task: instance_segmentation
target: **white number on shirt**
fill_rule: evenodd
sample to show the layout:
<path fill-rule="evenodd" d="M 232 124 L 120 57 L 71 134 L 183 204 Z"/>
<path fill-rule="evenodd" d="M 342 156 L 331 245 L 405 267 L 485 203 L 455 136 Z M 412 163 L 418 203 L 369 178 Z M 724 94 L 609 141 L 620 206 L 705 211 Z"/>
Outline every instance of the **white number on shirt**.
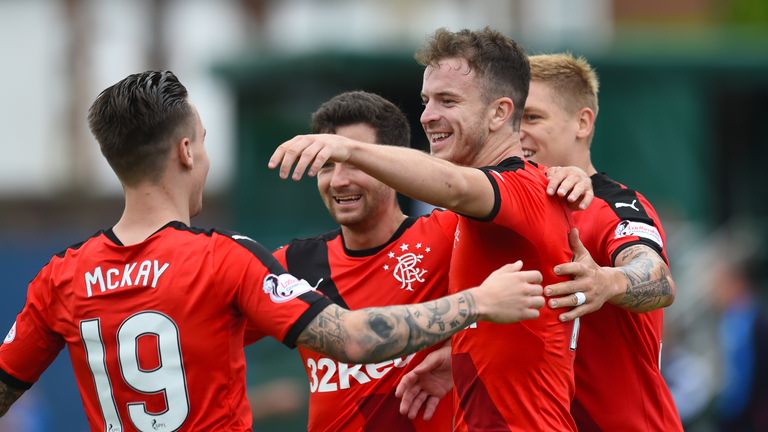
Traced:
<path fill-rule="evenodd" d="M 148 413 L 145 402 L 138 401 L 127 403 L 130 419 L 139 431 L 176 430 L 183 424 L 189 413 L 189 401 L 179 339 L 178 326 L 168 317 L 158 312 L 145 311 L 136 314 L 126 319 L 119 328 L 117 333 L 118 349 L 117 355 L 123 380 L 133 389 L 140 393 L 151 394 L 163 392 L 167 406 L 164 412 L 157 414 Z M 101 334 L 100 319 L 93 319 L 80 322 L 81 336 L 85 346 L 89 366 L 92 373 L 104 419 L 106 431 L 119 432 L 123 429 L 114 398 L 110 378 L 107 372 L 105 359 L 107 355 Z M 144 370 L 139 363 L 137 342 L 140 336 L 153 335 L 157 338 L 159 366 L 152 370 Z"/>

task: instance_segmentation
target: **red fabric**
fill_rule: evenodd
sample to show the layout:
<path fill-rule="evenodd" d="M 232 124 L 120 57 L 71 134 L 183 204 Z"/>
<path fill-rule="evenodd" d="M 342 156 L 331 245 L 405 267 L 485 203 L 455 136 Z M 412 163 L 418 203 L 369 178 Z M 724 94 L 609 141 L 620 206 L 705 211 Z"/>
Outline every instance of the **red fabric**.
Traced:
<path fill-rule="evenodd" d="M 448 295 L 448 270 L 457 216 L 451 212 L 435 211 L 430 215 L 421 217 L 383 247 L 353 256 L 346 251 L 340 234 L 322 239 L 327 245 L 327 256 L 296 256 L 303 260 L 327 262 L 330 267 L 332 280 L 342 300 L 352 309 L 379 306 L 418 303 Z M 450 430 L 452 421 L 452 399 L 450 394 L 441 401 L 433 418 L 426 422 L 419 416 L 413 421 L 399 414 L 399 400 L 393 394 L 402 376 L 422 361 L 425 356 L 435 348 L 426 349 L 414 355 L 374 364 L 356 365 L 339 362 L 323 355 L 300 347 L 300 352 L 310 385 L 309 414 L 308 431 L 324 431 L 421 431 L 426 432 Z M 274 253 L 279 262 L 290 267 L 286 255 L 294 242 Z M 324 282 L 317 288 L 333 299 Z M 299 278 L 313 278 L 290 268 Z M 307 279 L 312 286 L 319 282 L 315 279 Z"/>
<path fill-rule="evenodd" d="M 245 396 L 245 362 L 242 345 L 246 316 L 258 324 L 260 331 L 281 340 L 309 308 L 310 303 L 297 299 L 275 304 L 263 288 L 266 276 L 283 270 L 264 249 L 270 263 L 263 263 L 249 248 L 263 249 L 254 242 L 247 248 L 228 236 L 215 232 L 190 229 L 176 223 L 165 227 L 142 243 L 126 247 L 116 244 L 103 232 L 51 259 L 29 286 L 26 305 L 16 319 L 16 338 L 0 347 L 0 369 L 18 380 L 33 384 L 66 344 L 68 348 L 90 427 L 94 430 L 114 430 L 121 423 L 121 431 L 138 430 L 128 409 L 158 414 L 168 409 L 168 416 L 145 419 L 148 425 L 173 430 L 179 420 L 183 431 L 214 430 L 251 431 L 250 409 Z M 110 407 L 117 413 L 118 421 L 104 422 Z M 317 301 L 324 297 L 311 293 Z M 140 371 L 131 376 L 131 368 Z"/>
<path fill-rule="evenodd" d="M 570 411 L 570 405 L 574 392 L 573 369 L 574 354 L 569 345 L 573 324 L 558 322 L 560 312 L 544 307 L 538 319 L 519 323 L 502 325 L 482 322 L 456 334 L 453 339 L 454 381 L 458 397 L 456 401 L 456 431 L 523 431 L 576 430 Z M 459 219 L 451 265 L 450 282 L 452 292 L 478 285 L 493 271 L 505 264 L 521 259 L 525 268 L 542 271 L 545 285 L 561 281 L 553 272 L 554 266 L 573 259 L 566 239 L 569 228 L 567 211 L 559 199 L 546 196 L 547 179 L 543 169 L 514 157 L 504 161 L 498 166 L 483 169 L 498 192 L 496 198 L 498 211 L 490 221 L 480 221 L 464 217 Z"/>
<path fill-rule="evenodd" d="M 661 374 L 659 365 L 662 337 L 663 313 L 661 309 L 646 313 L 634 313 L 606 302 L 600 310 L 582 317 L 575 367 L 576 375 L 576 394 L 572 411 L 580 431 L 682 431 L 681 422 L 668 388 Z M 599 174 L 595 184 L 596 198 L 587 210 L 574 213 L 574 219 L 580 233 L 580 239 L 600 266 L 613 266 L 612 258 L 618 249 L 641 242 L 641 237 L 629 235 L 622 237 L 616 233 L 617 226 L 624 220 L 617 215 L 614 201 L 609 202 L 599 196 L 608 179 Z M 641 194 L 627 190 L 624 185 L 614 184 L 624 190 L 622 202 L 631 203 L 636 197 L 638 204 L 638 216 L 649 217 L 663 240 L 662 257 L 667 260 L 665 234 L 658 216 L 651 204 Z"/>

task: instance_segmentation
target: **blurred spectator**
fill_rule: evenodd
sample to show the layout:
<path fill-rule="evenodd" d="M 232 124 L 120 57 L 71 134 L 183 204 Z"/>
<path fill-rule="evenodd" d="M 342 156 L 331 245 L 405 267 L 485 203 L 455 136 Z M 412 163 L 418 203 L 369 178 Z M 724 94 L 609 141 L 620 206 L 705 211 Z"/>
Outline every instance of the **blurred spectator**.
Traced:
<path fill-rule="evenodd" d="M 733 242 L 734 249 L 722 248 L 720 259 L 711 269 L 711 281 L 713 288 L 712 300 L 721 314 L 718 325 L 722 366 L 722 385 L 715 406 L 719 429 L 723 431 L 768 431 L 768 347 L 768 318 L 759 297 L 758 292 L 754 254 L 745 255 L 741 243 Z"/>

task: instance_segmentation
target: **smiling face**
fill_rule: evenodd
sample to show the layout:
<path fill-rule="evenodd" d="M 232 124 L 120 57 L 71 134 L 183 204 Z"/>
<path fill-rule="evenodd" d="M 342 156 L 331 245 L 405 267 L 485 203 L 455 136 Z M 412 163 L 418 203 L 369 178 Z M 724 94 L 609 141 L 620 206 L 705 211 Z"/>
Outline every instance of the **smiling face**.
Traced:
<path fill-rule="evenodd" d="M 558 166 L 579 165 L 579 154 L 583 149 L 589 151 L 586 147 L 577 144 L 577 135 L 579 131 L 579 118 L 578 113 L 569 113 L 558 102 L 556 92 L 546 83 L 532 80 L 530 87 L 522 122 L 520 134 L 524 157 L 535 162 L 549 166 Z"/>
<path fill-rule="evenodd" d="M 472 166 L 478 154 L 488 138 L 489 106 L 484 100 L 480 79 L 463 58 L 448 58 L 439 61 L 436 65 L 430 65 L 425 68 L 421 95 L 424 107 L 420 120 L 429 142 L 432 155 L 461 165 Z"/>
<path fill-rule="evenodd" d="M 396 206 L 395 191 L 374 178 L 361 171 L 352 165 L 343 163 L 328 163 L 318 172 L 317 179 L 318 190 L 332 218 L 340 225 L 358 228 L 362 227 L 377 226 L 390 207 Z M 334 133 L 362 142 L 375 143 L 377 137 L 374 129 L 366 124 L 359 123 L 351 125 L 338 127 Z"/>

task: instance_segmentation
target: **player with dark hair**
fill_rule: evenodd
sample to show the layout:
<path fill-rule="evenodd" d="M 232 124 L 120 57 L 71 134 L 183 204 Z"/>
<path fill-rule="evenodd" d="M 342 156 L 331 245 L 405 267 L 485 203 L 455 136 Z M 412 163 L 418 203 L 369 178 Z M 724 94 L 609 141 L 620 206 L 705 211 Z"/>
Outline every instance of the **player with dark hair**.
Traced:
<path fill-rule="evenodd" d="M 457 217 L 453 212 L 437 211 L 422 217 L 408 217 L 401 211 L 394 190 L 349 164 L 329 162 L 317 174 L 318 191 L 331 217 L 339 224 L 339 228 L 315 237 L 294 240 L 273 254 L 291 274 L 317 285 L 317 289 L 339 305 L 353 309 L 365 307 L 420 302 L 435 299 L 448 294 L 448 269 Z M 310 386 L 308 431 L 370 431 L 383 430 L 421 431 L 450 430 L 452 422 L 452 406 L 449 398 L 442 402 L 429 422 L 420 419 L 412 420 L 398 413 L 399 401 L 393 393 L 401 376 L 422 360 L 432 349 L 423 350 L 415 354 L 376 364 L 351 364 L 336 361 L 309 348 L 299 347 Z M 361 91 L 353 91 L 340 94 L 323 103 L 312 116 L 311 132 L 335 134 L 365 142 L 404 147 L 410 147 L 410 129 L 406 117 L 394 104 L 375 94 Z M 259 337 L 248 329 L 246 339 Z"/>
<path fill-rule="evenodd" d="M 541 271 L 547 285 L 566 280 L 553 272 L 554 266 L 573 258 L 568 244 L 569 214 L 562 201 L 547 194 L 548 179 L 543 167 L 524 161 L 518 130 L 530 79 L 527 57 L 514 41 L 489 28 L 480 31 L 437 31 L 417 57 L 425 66 L 422 94 L 425 109 L 420 118 L 435 157 L 414 150 L 373 145 L 333 135 L 301 135 L 279 146 L 268 165 L 279 170 L 281 178 L 301 179 L 305 171 L 314 176 L 328 162 L 352 164 L 406 195 L 454 211 L 460 215 L 454 239 L 449 281 L 452 293 L 482 278 L 500 263 L 518 256 L 530 267 Z M 572 322 L 560 322 L 558 312 L 550 308 L 542 310 L 540 319 L 514 325 L 479 325 L 456 334 L 451 341 L 453 378 L 456 386 L 455 426 L 456 430 L 576 430 L 570 414 L 570 402 L 574 394 L 573 365 L 575 345 Z M 579 186 L 567 196 L 573 203 L 585 190 Z M 565 183 L 557 189 L 561 196 L 571 189 Z"/>
<path fill-rule="evenodd" d="M 475 288 L 422 304 L 349 311 L 330 301 L 307 283 L 288 274 L 266 250 L 251 239 L 238 234 L 190 227 L 190 219 L 202 209 L 202 193 L 209 166 L 204 140 L 206 134 L 196 109 L 188 100 L 186 89 L 171 72 L 147 72 L 130 76 L 103 91 L 90 108 L 88 120 L 104 154 L 124 186 L 126 208 L 117 224 L 53 256 L 29 285 L 26 303 L 0 349 L 0 415 L 4 414 L 15 400 L 35 382 L 66 344 L 68 348 L 89 423 L 93 430 L 119 431 L 196 430 L 250 431 L 250 411 L 245 395 L 245 363 L 242 345 L 247 320 L 261 333 L 272 336 L 289 346 L 301 345 L 345 362 L 365 363 L 401 357 L 442 340 L 479 319 L 506 322 L 537 317 L 543 302 L 540 273 L 520 270 L 521 262 L 505 266 Z"/>

